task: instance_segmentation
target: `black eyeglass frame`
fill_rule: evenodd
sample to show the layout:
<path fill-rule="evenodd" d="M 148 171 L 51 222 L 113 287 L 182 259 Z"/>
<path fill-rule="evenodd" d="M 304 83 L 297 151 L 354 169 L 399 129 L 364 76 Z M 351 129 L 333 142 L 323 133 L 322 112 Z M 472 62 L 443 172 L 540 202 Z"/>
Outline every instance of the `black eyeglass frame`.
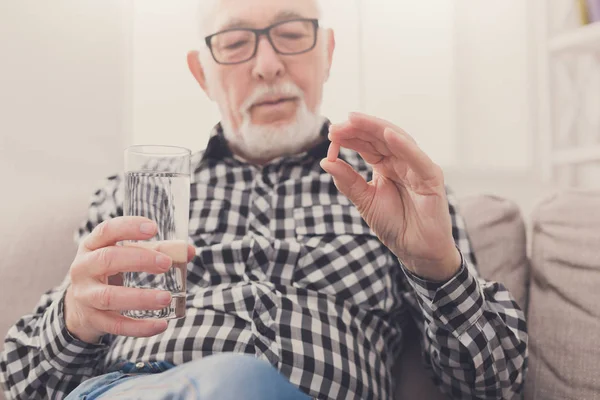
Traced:
<path fill-rule="evenodd" d="M 297 55 L 307 53 L 315 48 L 318 40 L 319 20 L 315 18 L 297 18 L 278 22 L 263 29 L 241 28 L 233 28 L 220 31 L 205 37 L 205 42 L 210 51 L 213 58 L 218 64 L 225 65 L 233 65 L 245 63 L 252 59 L 256 56 L 261 36 L 266 36 L 271 46 L 277 54 L 286 55 Z M 231 62 L 222 62 L 218 60 L 214 53 L 212 45 L 212 38 L 220 34 L 226 33 L 233 31 L 239 31 L 252 32 L 255 36 L 254 52 L 248 58 L 241 61 Z M 272 40 L 270 33 L 271 30 L 279 26 L 291 22 L 308 22 L 312 23 L 314 32 L 314 40 L 312 46 L 305 50 L 298 52 L 287 53 L 279 51 Z"/>

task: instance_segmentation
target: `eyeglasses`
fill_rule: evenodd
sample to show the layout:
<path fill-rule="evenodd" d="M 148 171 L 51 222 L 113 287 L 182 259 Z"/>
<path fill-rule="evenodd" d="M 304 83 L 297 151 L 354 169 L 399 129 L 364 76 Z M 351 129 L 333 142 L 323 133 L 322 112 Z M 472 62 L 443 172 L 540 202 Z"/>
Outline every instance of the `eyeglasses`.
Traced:
<path fill-rule="evenodd" d="M 308 52 L 316 46 L 319 23 L 318 19 L 295 19 L 277 23 L 263 29 L 228 29 L 206 37 L 205 41 L 210 50 L 215 61 L 220 64 L 230 65 L 244 63 L 255 57 L 257 52 L 260 36 L 265 35 L 276 53 L 284 55 L 295 55 Z"/>

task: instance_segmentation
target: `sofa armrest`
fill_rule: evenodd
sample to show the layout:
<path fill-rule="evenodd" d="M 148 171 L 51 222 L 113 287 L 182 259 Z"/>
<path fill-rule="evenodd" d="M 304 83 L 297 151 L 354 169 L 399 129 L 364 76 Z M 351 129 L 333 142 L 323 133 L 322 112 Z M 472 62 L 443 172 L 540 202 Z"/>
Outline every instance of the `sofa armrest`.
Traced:
<path fill-rule="evenodd" d="M 526 228 L 518 206 L 511 201 L 494 196 L 486 195 L 466 198 L 461 201 L 459 207 L 461 213 L 465 219 L 467 229 L 477 260 L 479 272 L 484 279 L 499 282 L 505 285 L 513 295 L 522 309 L 526 309 L 530 270 L 530 266 L 527 254 Z"/>
<path fill-rule="evenodd" d="M 532 280 L 528 319 L 530 338 L 530 365 L 526 389 L 526 398 L 561 399 L 600 398 L 600 348 L 597 343 L 600 330 L 600 309 L 598 305 L 600 285 L 600 192 L 582 191 L 567 191 L 549 197 L 540 203 L 533 216 L 532 261 Z"/>

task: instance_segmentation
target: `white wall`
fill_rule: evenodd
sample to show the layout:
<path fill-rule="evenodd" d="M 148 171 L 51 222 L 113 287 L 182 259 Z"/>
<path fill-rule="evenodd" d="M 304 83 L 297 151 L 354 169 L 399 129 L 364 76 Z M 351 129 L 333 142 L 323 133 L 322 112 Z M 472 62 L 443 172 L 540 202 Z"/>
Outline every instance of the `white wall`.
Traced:
<path fill-rule="evenodd" d="M 454 91 L 455 77 L 453 73 L 454 61 L 454 25 L 453 0 L 420 1 L 408 0 L 363 0 L 361 14 L 364 29 L 361 56 L 365 74 L 362 84 L 365 100 L 365 112 L 392 121 L 410 133 L 433 160 L 442 165 L 453 165 L 456 161 L 456 126 L 454 105 L 456 100 Z"/>
<path fill-rule="evenodd" d="M 123 126 L 127 117 L 125 60 L 128 52 L 128 38 L 126 32 L 126 1 L 120 0 L 54 0 L 50 3 L 31 0 L 0 2 L 0 52 L 2 56 L 0 64 L 0 163 L 4 173 L 40 180 L 45 179 L 59 182 L 78 181 L 84 173 L 91 181 L 121 169 L 123 148 L 129 140 Z"/>
<path fill-rule="evenodd" d="M 323 7 L 323 25 L 334 30 L 336 38 L 336 47 L 329 80 L 325 86 L 322 107 L 322 113 L 335 123 L 344 121 L 350 112 L 364 109 L 361 97 L 361 87 L 360 83 L 364 75 L 364 69 L 361 63 L 361 20 L 359 4 L 361 0 L 326 0 L 321 2 Z"/>
<path fill-rule="evenodd" d="M 517 170 L 526 171 L 532 167 L 535 111 L 534 97 L 535 89 L 532 85 L 536 77 L 532 75 L 535 51 L 532 47 L 531 17 L 528 13 L 528 2 L 522 0 L 482 1 L 456 0 L 455 4 L 456 48 L 456 85 L 457 103 L 456 114 L 459 137 L 457 144 L 461 149 L 461 160 L 467 167 L 503 170 Z"/>

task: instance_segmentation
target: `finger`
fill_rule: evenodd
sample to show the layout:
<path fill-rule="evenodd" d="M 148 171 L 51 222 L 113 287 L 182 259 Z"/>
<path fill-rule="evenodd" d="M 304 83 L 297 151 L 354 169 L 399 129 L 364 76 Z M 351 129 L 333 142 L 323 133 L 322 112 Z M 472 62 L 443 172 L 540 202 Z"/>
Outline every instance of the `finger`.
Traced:
<path fill-rule="evenodd" d="M 388 156 L 392 155 L 385 142 L 383 135 L 377 135 L 366 131 L 360 130 L 350 125 L 347 125 L 343 127 L 338 127 L 330 131 L 330 140 L 333 142 L 339 143 L 342 147 L 351 148 L 361 142 L 363 146 L 367 146 L 374 151 L 384 156 Z"/>
<path fill-rule="evenodd" d="M 141 310 L 159 310 L 164 308 L 169 305 L 172 299 L 170 293 L 165 291 L 150 289 L 123 287 L 99 284 L 91 284 L 81 296 L 81 301 L 87 306 L 97 310 L 108 311 Z"/>
<path fill-rule="evenodd" d="M 407 139 L 393 130 L 388 128 L 385 132 L 386 141 L 391 151 L 398 157 L 403 158 L 413 171 L 423 180 L 430 180 L 438 178 L 441 178 L 439 167 L 413 142 Z"/>
<path fill-rule="evenodd" d="M 146 272 L 154 274 L 161 274 L 167 272 L 172 265 L 172 259 L 166 255 L 160 252 L 148 249 L 139 248 L 128 246 L 109 246 L 78 256 L 72 267 L 72 272 L 73 276 L 78 277 L 88 276 L 95 277 L 102 277 L 115 275 L 122 272 Z"/>
<path fill-rule="evenodd" d="M 94 326 L 93 328 L 106 333 L 119 336 L 140 337 L 152 337 L 165 331 L 168 325 L 167 320 L 138 320 L 126 317 L 115 312 L 100 311 L 96 311 L 90 319 Z"/>
<path fill-rule="evenodd" d="M 341 159 L 331 162 L 326 159 L 321 161 L 321 167 L 327 172 L 332 175 L 335 184 L 339 191 L 346 195 L 360 210 L 367 208 L 373 196 L 372 188 L 361 175 L 356 172 L 353 168 Z"/>
<path fill-rule="evenodd" d="M 339 155 L 340 149 L 340 144 L 338 143 L 332 142 L 329 147 L 327 155 L 327 160 L 331 162 L 335 162 L 337 159 Z"/>
<path fill-rule="evenodd" d="M 382 135 L 378 135 L 382 137 L 370 134 L 371 132 L 360 129 L 354 126 L 348 121 L 340 124 L 331 125 L 328 136 L 329 140 L 333 142 L 338 142 L 342 139 L 355 139 L 359 138 L 366 141 L 372 142 L 379 141 L 383 141 Z"/>
<path fill-rule="evenodd" d="M 196 254 L 196 250 L 194 246 L 190 245 L 188 245 L 188 249 L 187 262 L 191 262 L 195 256 Z"/>
<path fill-rule="evenodd" d="M 113 245 L 120 241 L 129 240 L 147 240 L 153 237 L 157 231 L 157 225 L 149 219 L 135 216 L 137 217 L 118 217 L 103 222 L 94 229 L 82 243 L 85 250 L 92 251 L 105 247 Z"/>
<path fill-rule="evenodd" d="M 416 143 L 413 137 L 403 129 L 388 121 L 362 113 L 357 112 L 349 113 L 349 121 L 352 126 L 366 132 L 378 132 L 382 136 L 383 136 L 385 129 L 388 128 L 404 136 L 414 143 Z"/>
<path fill-rule="evenodd" d="M 173 261 L 173 263 L 187 263 L 189 259 L 190 251 L 188 243 L 183 240 L 167 240 L 163 241 L 150 241 L 132 242 L 124 243 L 123 246 L 130 247 L 148 249 L 162 253 L 170 257 Z"/>

